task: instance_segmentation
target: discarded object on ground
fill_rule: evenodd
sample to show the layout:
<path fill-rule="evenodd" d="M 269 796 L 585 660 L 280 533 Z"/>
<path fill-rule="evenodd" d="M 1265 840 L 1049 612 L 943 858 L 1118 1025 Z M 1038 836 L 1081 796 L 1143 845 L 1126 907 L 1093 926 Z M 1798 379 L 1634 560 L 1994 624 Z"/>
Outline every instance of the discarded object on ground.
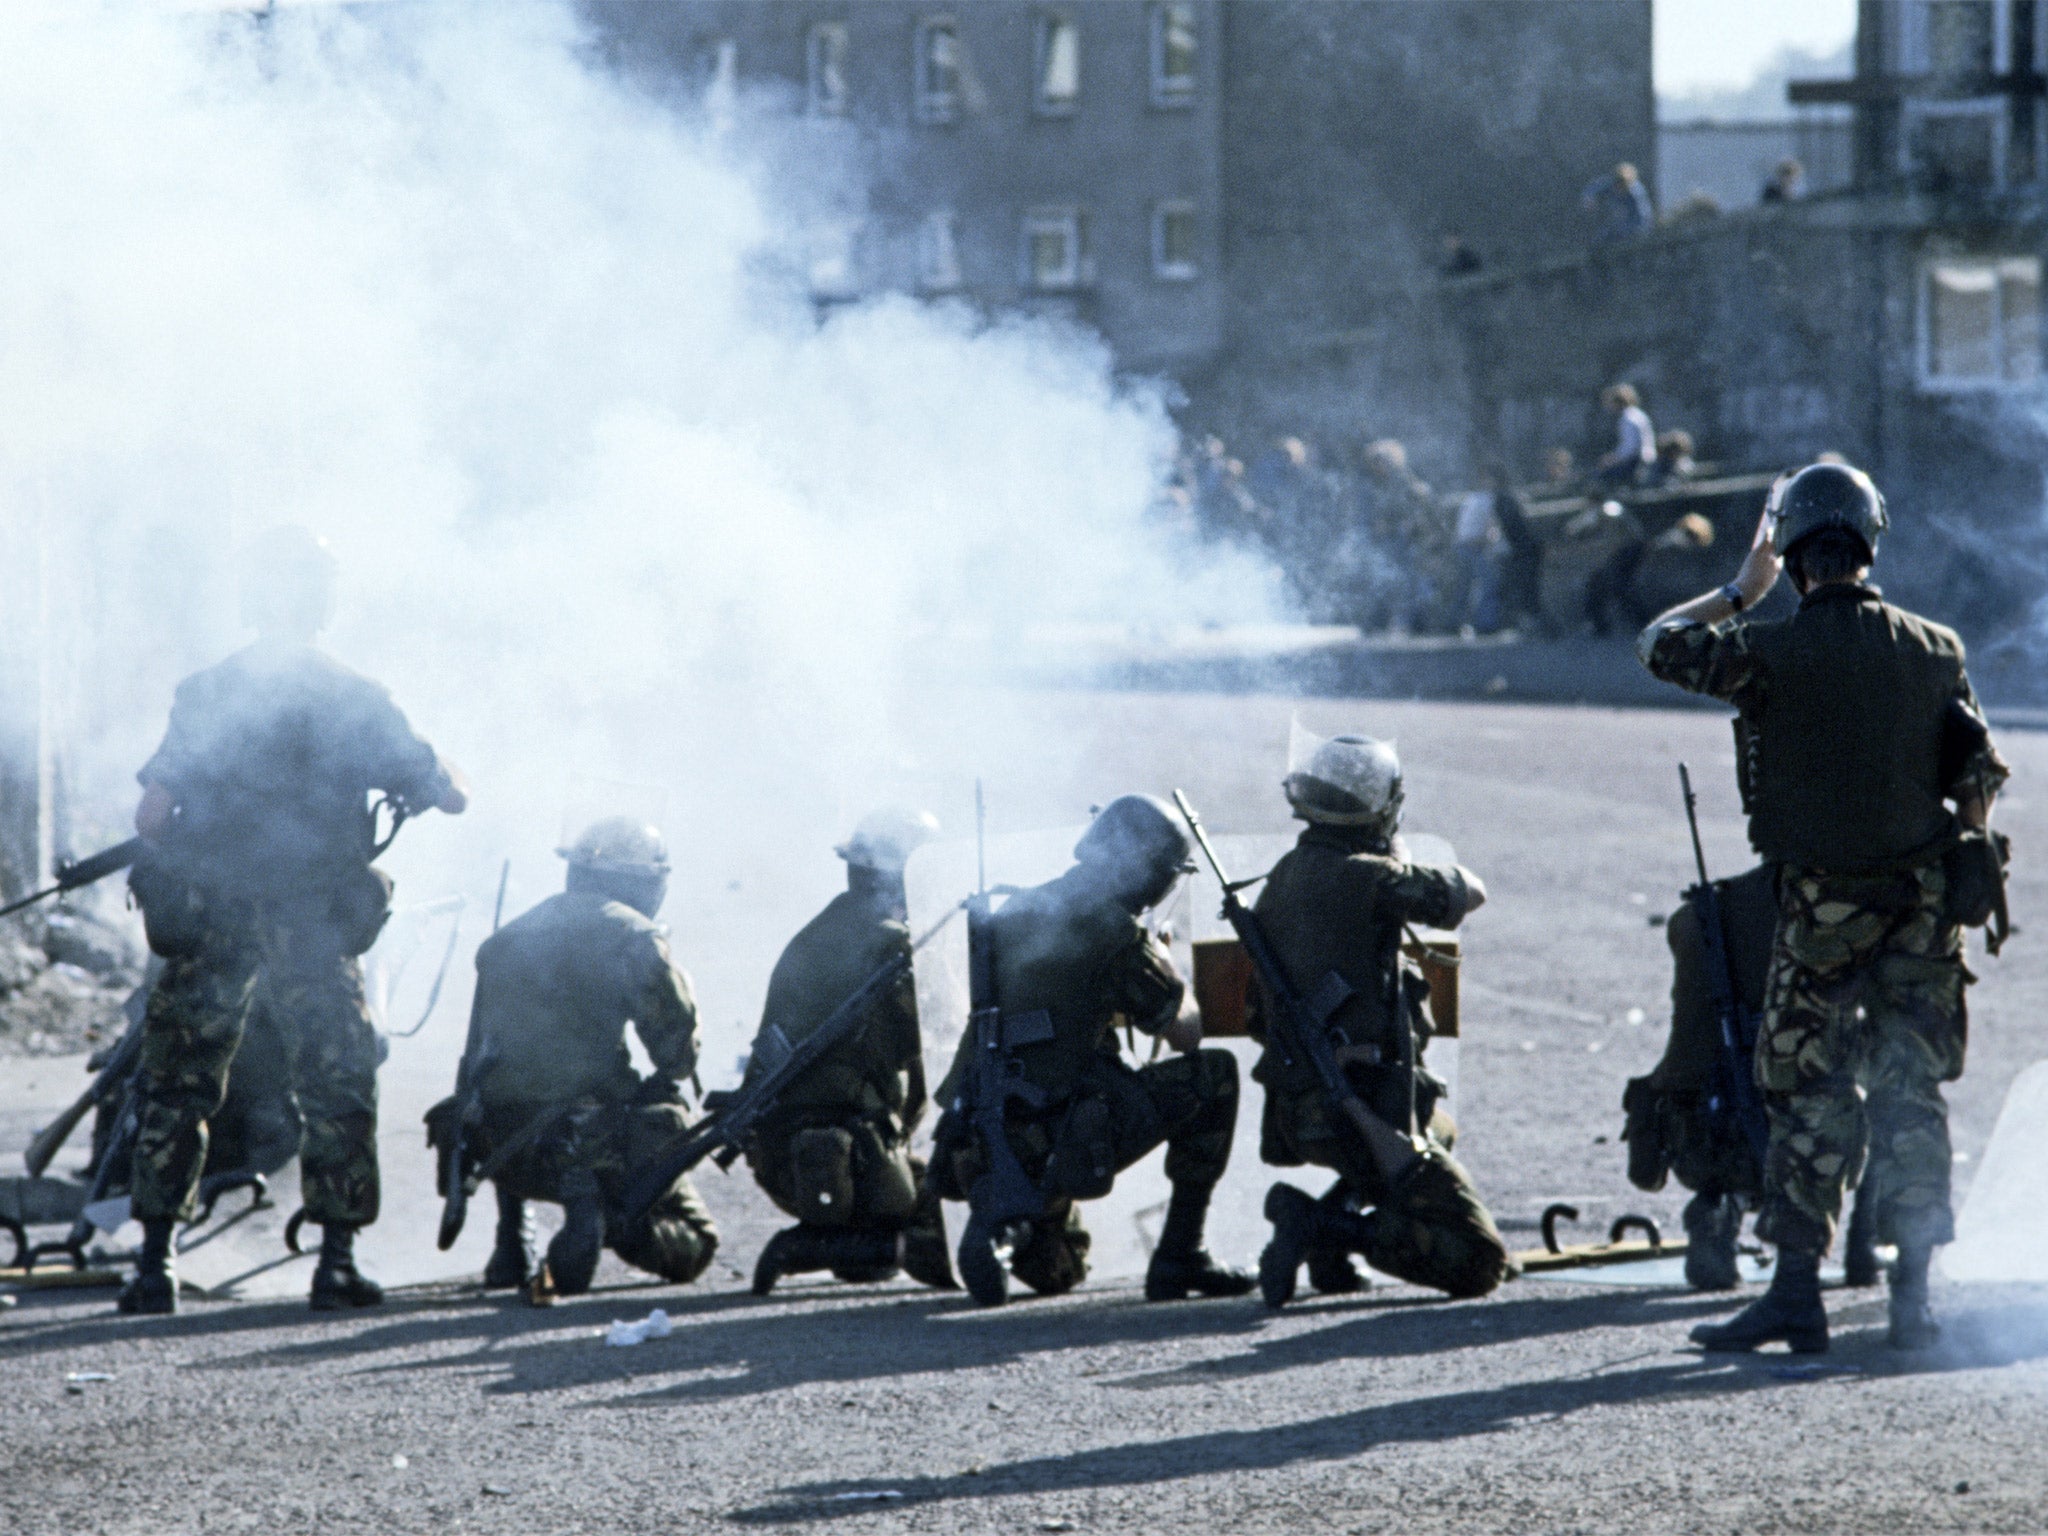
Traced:
<path fill-rule="evenodd" d="M 1556 1224 L 1559 1219 L 1569 1222 L 1580 1219 L 1577 1208 L 1558 1202 L 1546 1208 L 1541 1219 L 1544 1247 L 1513 1255 L 1524 1273 L 1540 1273 L 1550 1270 L 1625 1263 L 1678 1256 L 1687 1251 L 1684 1239 L 1665 1241 L 1655 1221 L 1640 1215 L 1622 1215 L 1612 1223 L 1606 1243 L 1565 1245 L 1557 1237 Z M 1626 1240 L 1625 1235 L 1632 1230 L 1642 1232 L 1642 1240 Z"/>
<path fill-rule="evenodd" d="M 649 1340 L 668 1337 L 673 1330 L 671 1319 L 664 1309 L 655 1308 L 640 1322 L 612 1322 L 604 1337 L 606 1346 L 621 1347 L 637 1346 Z"/>

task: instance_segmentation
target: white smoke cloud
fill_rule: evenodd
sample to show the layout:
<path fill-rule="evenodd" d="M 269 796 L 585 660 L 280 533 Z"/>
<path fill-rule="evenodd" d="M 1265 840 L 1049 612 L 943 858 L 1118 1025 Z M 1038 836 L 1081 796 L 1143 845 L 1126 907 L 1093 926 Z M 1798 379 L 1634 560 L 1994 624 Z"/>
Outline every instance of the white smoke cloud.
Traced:
<path fill-rule="evenodd" d="M 486 902 L 500 856 L 514 855 L 513 912 L 552 887 L 566 785 L 579 772 L 665 787 L 680 870 L 669 914 L 721 1031 L 752 1015 L 777 943 L 838 880 L 828 846 L 873 799 L 924 798 L 959 820 L 973 775 L 1056 778 L 1068 752 L 1038 732 L 1029 705 L 977 686 L 1049 625 L 1221 618 L 1264 611 L 1275 588 L 1263 568 L 1172 546 L 1146 517 L 1173 434 L 1159 391 L 1119 382 L 1102 344 L 1074 330 L 885 298 L 816 318 L 787 258 L 803 241 L 783 210 L 846 191 L 762 183 L 770 137 L 804 131 L 744 112 L 727 128 L 624 84 L 598 66 L 567 5 L 502 1 L 284 12 L 265 24 L 73 0 L 0 9 L 0 162 L 9 166 L 0 238 L 0 492 L 16 549 L 48 540 L 79 808 L 117 829 L 178 677 L 238 645 L 231 550 L 263 525 L 301 520 L 331 537 L 349 574 L 332 648 L 390 684 L 417 724 L 476 780 L 475 815 L 410 831 L 393 856 L 404 900 L 459 888 Z"/>

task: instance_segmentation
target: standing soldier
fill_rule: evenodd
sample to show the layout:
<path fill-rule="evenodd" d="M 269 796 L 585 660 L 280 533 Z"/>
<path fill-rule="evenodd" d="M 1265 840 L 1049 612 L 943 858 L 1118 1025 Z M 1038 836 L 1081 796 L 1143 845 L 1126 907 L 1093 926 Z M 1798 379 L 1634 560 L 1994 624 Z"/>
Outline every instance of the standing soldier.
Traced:
<path fill-rule="evenodd" d="M 252 1006 L 260 1007 L 288 1038 L 292 1083 L 304 1121 L 300 1176 L 306 1213 L 324 1232 L 309 1299 L 315 1310 L 374 1305 L 383 1293 L 354 1266 L 353 1235 L 377 1216 L 376 1091 L 378 1044 L 357 958 L 372 945 L 388 914 L 391 880 L 371 866 L 378 849 L 369 794 L 381 791 L 403 811 L 462 812 L 468 799 L 461 776 L 415 734 L 383 688 L 318 650 L 313 643 L 334 612 L 337 568 L 323 539 L 287 526 L 264 535 L 252 546 L 244 578 L 243 615 L 259 634 L 252 646 L 179 684 L 163 744 L 137 775 L 144 789 L 135 824 L 150 846 L 131 877 L 154 950 L 168 962 L 146 1008 L 140 1073 L 141 1103 L 133 1160 L 133 1209 L 145 1232 L 136 1276 L 118 1298 L 124 1313 L 171 1313 L 177 1309 L 171 1247 L 174 1223 L 190 1217 L 209 1137 Z"/>
<path fill-rule="evenodd" d="M 1867 475 L 1846 465 L 1814 464 L 1779 482 L 1736 580 L 1665 614 L 1643 632 L 1638 650 L 1653 675 L 1736 706 L 1738 774 L 1753 845 L 1776 869 L 1780 910 L 1754 1067 L 1770 1124 L 1758 1234 L 1780 1249 L 1770 1290 L 1727 1323 L 1694 1330 L 1708 1350 L 1748 1350 L 1777 1339 L 1804 1353 L 1826 1350 L 1829 1336 L 1817 1275 L 1865 1137 L 1877 1240 L 1898 1246 L 1890 1278 L 1890 1343 L 1924 1348 L 1938 1335 L 1927 1292 L 1932 1248 L 1952 1239 L 1951 1154 L 1941 1084 L 1960 1076 L 1965 1049 L 1962 924 L 1980 923 L 2003 904 L 1999 844 L 1987 830 L 1992 801 L 2006 775 L 1966 677 L 1963 646 L 1954 632 L 1886 603 L 1866 579 L 1887 521 L 1883 499 Z M 1791 618 L 1738 625 L 1729 622 L 1771 590 L 1786 569 L 1802 599 Z"/>
<path fill-rule="evenodd" d="M 1074 848 L 1075 865 L 1056 880 L 1012 895 L 990 919 L 1003 1057 L 1000 1077 L 1010 1095 L 1003 1140 L 1044 1202 L 1013 1248 L 1010 1272 L 1042 1295 L 1063 1293 L 1086 1276 L 1089 1240 L 1075 1203 L 1109 1194 L 1115 1175 L 1164 1142 L 1171 1199 L 1144 1285 L 1148 1301 L 1244 1295 L 1252 1277 L 1218 1265 L 1202 1246 L 1207 1209 L 1231 1150 L 1239 1095 L 1236 1061 L 1226 1050 L 1200 1048 L 1200 1020 L 1181 1014 L 1185 987 L 1168 954 L 1139 919 L 1168 895 L 1186 869 L 1190 845 L 1176 818 L 1153 797 L 1126 794 L 1102 809 Z M 981 1075 L 971 1028 L 939 1093 L 946 1110 L 935 1139 L 933 1175 L 949 1198 L 966 1199 L 992 1162 L 972 1123 Z M 961 1250 L 961 1277 L 979 1305 L 1004 1302 L 1008 1283 L 988 1243 L 975 1241 L 973 1220 Z M 1124 1060 L 1117 1026 L 1164 1038 L 1180 1055 L 1141 1069 Z"/>
<path fill-rule="evenodd" d="M 498 1209 L 496 1242 L 483 1279 L 487 1289 L 519 1288 L 535 1277 L 527 1201 L 559 1201 L 565 1220 L 546 1250 L 547 1289 L 560 1296 L 588 1291 L 605 1246 L 632 1266 L 679 1284 L 695 1280 L 708 1265 L 718 1244 L 715 1224 L 690 1183 L 682 1176 L 640 1217 L 629 1221 L 616 1208 L 640 1167 L 689 1127 L 677 1083 L 695 1070 L 697 1013 L 689 979 L 672 961 L 663 929 L 653 921 L 665 898 L 670 864 L 659 830 L 627 817 L 596 822 L 560 854 L 567 862 L 566 888 L 505 926 L 479 946 L 473 1015 L 458 1094 L 428 1112 L 429 1143 L 444 1148 L 462 1116 L 464 1159 L 497 1160 L 491 1175 Z M 643 1079 L 632 1066 L 624 1033 L 630 1021 L 656 1070 Z"/>
<path fill-rule="evenodd" d="M 789 1084 L 747 1145 L 748 1163 L 763 1191 L 798 1223 L 770 1239 L 752 1277 L 754 1294 L 767 1295 L 783 1275 L 830 1269 L 842 1281 L 884 1280 L 903 1268 L 925 1285 L 955 1289 L 938 1196 L 926 1190 L 924 1161 L 910 1155 L 909 1142 L 927 1100 L 913 973 L 906 970 L 899 983 L 872 1002 L 859 1029 Z M 847 864 L 847 888 L 789 942 L 770 977 L 762 1028 L 749 1061 L 749 1079 L 766 1067 L 765 1032 L 780 1030 L 780 1045 L 794 1046 L 809 1036 L 880 970 L 910 950 L 903 868 L 912 852 L 935 836 L 939 825 L 929 813 L 891 809 L 868 816 L 838 853 Z"/>
<path fill-rule="evenodd" d="M 1340 736 L 1320 744 L 1283 785 L 1295 815 L 1308 826 L 1267 877 L 1254 911 L 1288 977 L 1338 1045 L 1338 1061 L 1369 1111 L 1405 1135 L 1411 1124 L 1423 1127 L 1419 1159 L 1389 1188 L 1358 1130 L 1345 1120 L 1306 1060 L 1290 1061 L 1269 1045 L 1252 1073 L 1267 1089 L 1261 1138 L 1263 1161 L 1279 1167 L 1322 1166 L 1340 1176 L 1319 1200 L 1284 1182 L 1270 1187 L 1264 1210 L 1275 1231 L 1260 1260 L 1259 1286 L 1269 1308 L 1291 1300 L 1303 1261 L 1318 1291 L 1353 1292 L 1363 1284 L 1349 1257 L 1356 1252 L 1382 1272 L 1466 1298 L 1490 1293 L 1512 1270 L 1506 1247 L 1465 1172 L 1448 1151 L 1456 1129 L 1435 1107 L 1443 1085 L 1418 1064 L 1429 1034 L 1422 1007 L 1428 985 L 1400 953 L 1406 924 L 1453 928 L 1486 900 L 1481 880 L 1461 867 L 1436 868 L 1407 862 L 1396 839 L 1404 794 L 1398 759 L 1391 745 L 1359 736 Z M 1260 985 L 1249 998 L 1251 1032 L 1264 1043 L 1264 1019 L 1276 1005 Z"/>

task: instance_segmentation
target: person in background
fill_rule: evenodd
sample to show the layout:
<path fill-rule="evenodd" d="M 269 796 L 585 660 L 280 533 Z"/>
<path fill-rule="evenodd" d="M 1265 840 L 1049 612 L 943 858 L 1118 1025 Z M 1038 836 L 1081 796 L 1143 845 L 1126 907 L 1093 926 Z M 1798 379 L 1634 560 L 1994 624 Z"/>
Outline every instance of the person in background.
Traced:
<path fill-rule="evenodd" d="M 1498 617 L 1492 558 L 1500 533 L 1495 521 L 1495 496 L 1491 490 L 1474 490 L 1460 498 L 1454 526 L 1456 585 L 1451 617 L 1454 628 L 1466 636 L 1498 628 Z"/>
<path fill-rule="evenodd" d="M 1582 207 L 1596 218 L 1594 237 L 1600 243 L 1628 239 L 1650 228 L 1654 222 L 1654 213 L 1649 195 L 1634 165 L 1623 161 L 1610 172 L 1590 182 L 1582 194 Z"/>
<path fill-rule="evenodd" d="M 1636 485 L 1651 474 L 1657 458 L 1657 439 L 1651 419 L 1641 406 L 1639 395 L 1631 384 L 1624 382 L 1609 386 L 1601 395 L 1602 405 L 1616 418 L 1616 437 L 1614 447 L 1595 465 L 1594 478 L 1604 486 L 1616 488 Z"/>
<path fill-rule="evenodd" d="M 1760 190 L 1759 202 L 1763 205 L 1783 204 L 1798 200 L 1803 193 L 1803 167 L 1797 159 L 1788 158 L 1779 162 Z"/>
<path fill-rule="evenodd" d="M 1541 600 L 1543 546 L 1505 464 L 1496 462 L 1488 468 L 1487 482 L 1492 498 L 1492 515 L 1505 551 L 1497 581 L 1495 608 L 1498 626 L 1545 628 Z"/>
<path fill-rule="evenodd" d="M 1658 434 L 1655 443 L 1655 459 L 1649 474 L 1650 484 L 1660 487 L 1674 485 L 1694 478 L 1698 470 L 1694 458 L 1694 440 L 1689 433 L 1680 428 Z"/>
<path fill-rule="evenodd" d="M 1542 490 L 1553 495 L 1564 495 L 1570 492 L 1577 480 L 1577 470 L 1575 458 L 1570 449 L 1561 446 L 1550 449 L 1545 457 L 1545 479 Z"/>

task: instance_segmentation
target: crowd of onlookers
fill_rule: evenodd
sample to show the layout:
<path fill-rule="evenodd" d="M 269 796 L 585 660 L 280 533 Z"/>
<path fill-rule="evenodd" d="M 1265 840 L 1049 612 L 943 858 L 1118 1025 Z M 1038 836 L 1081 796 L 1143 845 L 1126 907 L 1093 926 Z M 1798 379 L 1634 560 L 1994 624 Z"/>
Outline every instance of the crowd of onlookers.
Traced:
<path fill-rule="evenodd" d="M 1713 542 L 1712 524 L 1692 513 L 1653 538 L 1620 497 L 1624 492 L 1675 485 L 1696 474 L 1692 437 L 1682 431 L 1657 432 L 1635 389 L 1622 382 L 1602 392 L 1615 431 L 1611 447 L 1582 469 L 1569 448 L 1551 449 L 1540 476 L 1521 481 L 1505 462 L 1488 463 L 1470 491 L 1441 495 L 1415 473 L 1403 444 L 1385 436 L 1321 443 L 1306 435 L 1280 435 L 1250 454 L 1235 453 L 1218 434 L 1205 434 L 1186 443 L 1165 494 L 1161 514 L 1199 537 L 1251 545 L 1269 554 L 1286 574 L 1304 614 L 1317 621 L 1352 624 L 1371 634 L 1612 633 L 1647 621 L 1666 588 L 1692 579 L 1690 555 Z M 1559 543 L 1575 576 L 1569 592 L 1546 591 L 1546 563 Z M 1576 497 L 1575 513 L 1557 508 Z"/>

